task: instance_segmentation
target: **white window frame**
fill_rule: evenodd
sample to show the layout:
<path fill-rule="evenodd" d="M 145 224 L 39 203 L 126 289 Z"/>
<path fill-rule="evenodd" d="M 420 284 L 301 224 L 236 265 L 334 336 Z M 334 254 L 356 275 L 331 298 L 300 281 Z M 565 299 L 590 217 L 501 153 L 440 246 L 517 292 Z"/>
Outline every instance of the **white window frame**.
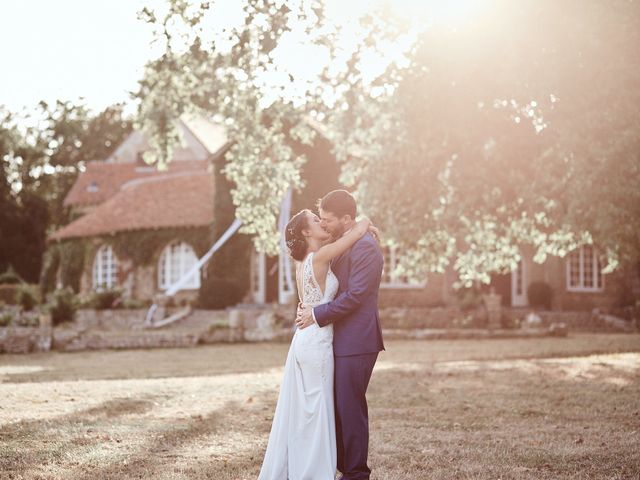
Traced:
<path fill-rule="evenodd" d="M 111 245 L 103 244 L 97 251 L 95 255 L 92 270 L 93 291 L 100 291 L 104 289 L 111 289 L 117 286 L 118 282 L 118 260 Z"/>
<path fill-rule="evenodd" d="M 602 273 L 598 276 L 599 258 L 597 248 L 590 246 L 592 253 L 591 258 L 586 259 L 585 251 L 585 247 L 581 246 L 569 254 L 566 259 L 566 287 L 567 291 L 576 292 L 603 292 L 605 279 Z M 572 261 L 572 255 L 579 255 L 578 268 L 578 273 L 579 285 L 571 285 Z M 591 261 L 592 286 L 585 286 L 585 261 Z M 600 278 L 600 284 L 598 284 L 598 278 Z"/>
<path fill-rule="evenodd" d="M 527 291 L 527 271 L 526 264 L 522 255 L 520 259 L 517 263 L 515 268 L 511 273 L 511 302 L 513 307 L 520 307 L 527 306 L 528 302 Z M 519 296 L 517 292 L 519 286 L 522 290 Z M 518 272 L 520 272 L 520 282 L 518 282 Z"/>
<path fill-rule="evenodd" d="M 266 301 L 266 260 L 264 252 L 258 252 L 254 249 L 252 249 L 251 262 L 251 289 L 254 303 L 259 304 L 264 304 Z"/>
<path fill-rule="evenodd" d="M 421 282 L 413 282 L 399 278 L 395 272 L 399 262 L 396 246 L 387 246 L 382 248 L 385 261 L 380 288 L 389 289 L 422 289 L 427 285 L 426 279 Z M 386 281 L 386 272 L 391 272 L 388 276 L 391 280 Z"/>
<path fill-rule="evenodd" d="M 174 241 L 167 245 L 163 250 L 158 261 L 158 287 L 162 290 L 166 290 L 180 279 L 194 264 L 198 262 L 198 258 L 193 248 L 186 242 Z M 201 285 L 200 270 L 193 273 L 193 276 L 183 285 L 182 289 L 199 289 Z M 172 271 L 173 262 L 176 262 L 177 272 Z M 173 274 L 177 278 L 171 278 Z"/>
<path fill-rule="evenodd" d="M 280 252 L 278 259 L 278 300 L 279 304 L 286 305 L 298 300 L 297 299 L 296 274 L 295 262 L 291 259 L 287 261 L 286 257 L 287 253 Z M 286 270 L 287 264 L 291 271 L 291 276 L 292 282 L 291 289 L 288 287 L 286 279 Z"/>

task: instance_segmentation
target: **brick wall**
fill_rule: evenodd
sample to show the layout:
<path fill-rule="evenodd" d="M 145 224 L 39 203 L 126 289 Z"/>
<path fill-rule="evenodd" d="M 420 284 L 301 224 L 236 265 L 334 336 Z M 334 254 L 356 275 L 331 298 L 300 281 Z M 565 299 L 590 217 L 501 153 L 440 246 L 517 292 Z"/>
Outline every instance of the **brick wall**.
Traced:
<path fill-rule="evenodd" d="M 399 288 L 382 286 L 380 289 L 379 300 L 379 308 L 401 307 L 403 308 L 410 307 L 416 307 L 421 308 L 441 306 L 449 302 L 452 290 L 450 276 L 446 274 L 428 274 L 426 286 L 415 288 L 403 287 Z"/>

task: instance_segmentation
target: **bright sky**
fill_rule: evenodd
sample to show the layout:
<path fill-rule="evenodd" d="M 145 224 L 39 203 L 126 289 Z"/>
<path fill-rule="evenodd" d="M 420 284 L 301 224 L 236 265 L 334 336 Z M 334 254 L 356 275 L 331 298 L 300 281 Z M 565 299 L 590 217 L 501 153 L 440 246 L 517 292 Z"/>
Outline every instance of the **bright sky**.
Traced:
<path fill-rule="evenodd" d="M 31 109 L 41 100 L 52 102 L 58 99 L 78 100 L 82 96 L 90 108 L 99 111 L 112 103 L 129 101 L 129 91 L 136 90 L 138 80 L 142 77 L 144 63 L 162 52 L 162 45 L 150 45 L 153 38 L 151 27 L 137 19 L 136 13 L 143 7 L 163 4 L 162 0 L 5 0 L 0 3 L 0 60 L 2 67 L 0 78 L 0 103 L 17 113 L 24 107 Z M 326 0 L 329 15 L 343 20 L 350 15 L 357 14 L 370 5 L 369 0 Z M 437 0 L 395 0 L 405 9 L 438 5 Z M 286 56 L 300 66 L 308 64 L 308 53 L 294 47 Z M 238 0 L 217 0 L 220 7 L 227 3 L 237 8 Z M 450 0 L 466 9 L 473 0 Z M 455 12 L 455 7 L 445 7 L 446 12 Z M 435 9 L 444 10 L 439 5 Z"/>
<path fill-rule="evenodd" d="M 101 109 L 113 103 L 128 100 L 128 91 L 136 89 L 138 79 L 142 77 L 144 63 L 155 53 L 150 46 L 152 35 L 151 28 L 136 18 L 136 13 L 144 3 L 140 0 L 13 0 L 0 2 L 0 59 L 3 72 L 0 76 L 0 103 L 17 112 L 23 107 L 32 107 L 41 100 L 54 101 L 58 99 L 76 100 L 83 96 L 92 109 Z"/>

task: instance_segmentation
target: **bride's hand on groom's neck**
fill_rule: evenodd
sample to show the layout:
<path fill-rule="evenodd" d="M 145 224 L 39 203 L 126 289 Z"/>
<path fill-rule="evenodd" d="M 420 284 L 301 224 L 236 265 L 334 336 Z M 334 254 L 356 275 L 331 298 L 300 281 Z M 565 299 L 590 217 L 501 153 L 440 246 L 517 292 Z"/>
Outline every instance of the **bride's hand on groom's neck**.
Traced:
<path fill-rule="evenodd" d="M 370 224 L 368 231 L 371 233 L 378 243 L 382 242 L 381 241 L 381 237 L 380 230 L 372 224 L 371 226 Z"/>

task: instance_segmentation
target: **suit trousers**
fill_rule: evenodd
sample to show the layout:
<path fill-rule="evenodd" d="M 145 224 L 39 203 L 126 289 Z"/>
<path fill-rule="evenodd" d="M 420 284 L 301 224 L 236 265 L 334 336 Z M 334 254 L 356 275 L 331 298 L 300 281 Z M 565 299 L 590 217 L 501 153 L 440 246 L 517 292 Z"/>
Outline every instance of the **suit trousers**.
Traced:
<path fill-rule="evenodd" d="M 369 480 L 371 471 L 367 464 L 369 439 L 368 408 L 366 398 L 366 392 L 378 354 L 374 353 L 346 356 L 335 356 L 334 384 L 337 448 L 337 468 L 343 475 L 344 480 Z"/>

